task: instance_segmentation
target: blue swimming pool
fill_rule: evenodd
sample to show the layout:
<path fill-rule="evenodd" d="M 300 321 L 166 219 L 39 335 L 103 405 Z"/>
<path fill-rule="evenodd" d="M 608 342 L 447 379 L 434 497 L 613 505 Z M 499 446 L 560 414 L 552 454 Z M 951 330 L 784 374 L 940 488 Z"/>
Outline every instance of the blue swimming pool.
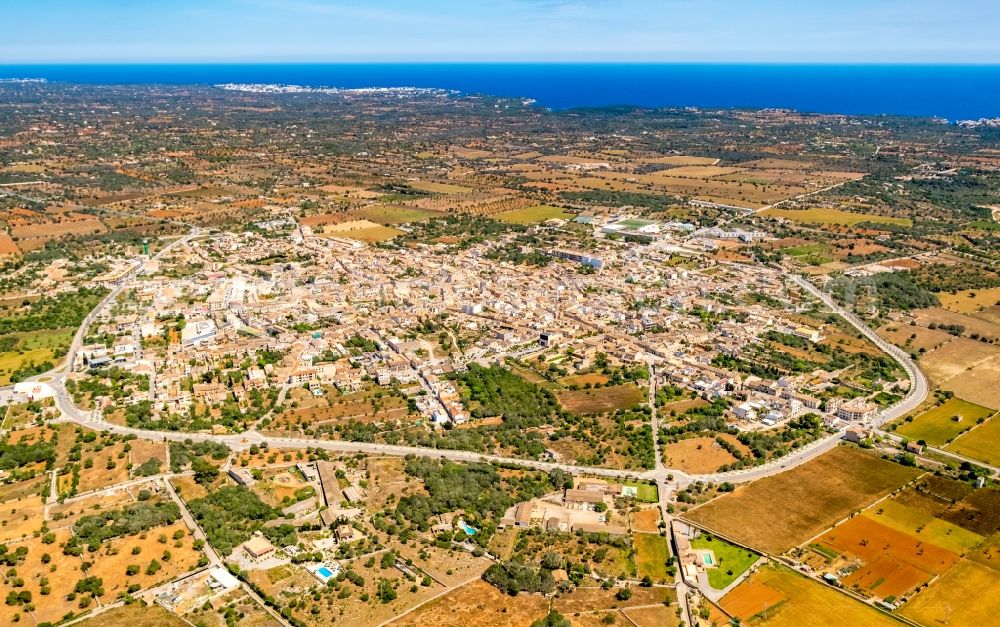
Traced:
<path fill-rule="evenodd" d="M 704 554 L 703 557 L 703 561 L 705 565 L 709 565 L 709 566 L 713 565 L 713 560 L 711 555 L 709 554 Z"/>
<path fill-rule="evenodd" d="M 478 530 L 476 528 L 472 527 L 463 521 L 461 525 L 465 533 L 470 536 L 475 534 Z"/>
<path fill-rule="evenodd" d="M 325 567 L 319 567 L 316 572 L 323 577 L 326 578 L 332 577 L 333 575 L 332 571 Z"/>

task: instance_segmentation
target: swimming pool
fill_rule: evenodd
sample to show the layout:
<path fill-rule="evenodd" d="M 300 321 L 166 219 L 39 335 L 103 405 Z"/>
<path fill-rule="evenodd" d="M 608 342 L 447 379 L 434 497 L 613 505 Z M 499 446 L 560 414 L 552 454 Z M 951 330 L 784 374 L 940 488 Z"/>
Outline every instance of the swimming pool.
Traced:
<path fill-rule="evenodd" d="M 713 564 L 713 559 L 711 555 L 709 554 L 703 554 L 703 563 L 708 566 L 714 565 Z"/>
<path fill-rule="evenodd" d="M 470 536 L 475 534 L 478 530 L 476 528 L 472 527 L 463 521 L 462 520 L 461 526 L 466 534 Z"/>
<path fill-rule="evenodd" d="M 333 576 L 333 572 L 328 569 L 329 568 L 323 567 L 319 567 L 316 572 L 320 575 L 325 578 L 329 578 Z"/>

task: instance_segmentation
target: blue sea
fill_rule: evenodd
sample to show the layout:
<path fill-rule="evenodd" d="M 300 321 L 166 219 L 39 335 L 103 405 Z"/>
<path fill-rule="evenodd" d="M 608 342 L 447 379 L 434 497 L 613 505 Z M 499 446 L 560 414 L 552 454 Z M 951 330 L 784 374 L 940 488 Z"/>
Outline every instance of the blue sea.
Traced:
<path fill-rule="evenodd" d="M 777 65 L 727 64 L 400 64 L 382 64 L 15 65 L 0 66 L 0 77 L 36 77 L 73 83 L 158 84 L 278 83 L 320 87 L 434 87 L 473 93 L 533 99 L 540 105 L 555 109 L 618 105 L 653 107 L 752 108 L 790 108 L 805 112 L 934 116 L 952 120 L 1000 117 L 1000 65 Z"/>

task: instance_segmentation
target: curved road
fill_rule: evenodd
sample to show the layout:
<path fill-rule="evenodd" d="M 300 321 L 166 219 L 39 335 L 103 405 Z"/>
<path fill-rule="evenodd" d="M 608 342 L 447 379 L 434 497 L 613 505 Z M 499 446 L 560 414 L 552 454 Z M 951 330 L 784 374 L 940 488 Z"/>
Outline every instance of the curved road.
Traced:
<path fill-rule="evenodd" d="M 267 437 L 256 430 L 249 430 L 241 433 L 222 435 L 137 429 L 105 422 L 98 412 L 85 411 L 75 406 L 71 396 L 65 389 L 65 379 L 91 323 L 131 282 L 126 281 L 113 289 L 85 319 L 74 337 L 64 365 L 34 379 L 50 377 L 56 403 L 63 416 L 56 421 L 76 423 L 92 429 L 137 436 L 144 439 L 166 441 L 213 441 L 222 443 L 234 450 L 244 450 L 254 444 L 267 443 L 276 447 L 298 449 L 313 448 L 343 452 L 355 452 L 398 456 L 415 455 L 469 462 L 481 461 L 517 465 L 547 471 L 557 469 L 576 474 L 586 473 L 601 476 L 653 480 L 663 488 L 671 480 L 681 487 L 697 481 L 743 483 L 786 470 L 801 464 L 835 447 L 844 434 L 842 430 L 803 447 L 782 458 L 751 468 L 721 473 L 693 474 L 663 466 L 658 447 L 656 469 L 646 472 L 608 469 L 480 454 L 475 452 L 370 443 L 284 437 Z M 927 395 L 927 381 L 908 354 L 882 339 L 858 317 L 840 307 L 826 294 L 800 276 L 793 276 L 792 280 L 846 320 L 902 366 L 911 380 L 910 390 L 899 403 L 880 413 L 871 426 L 878 426 L 916 409 Z M 154 258 L 199 235 L 200 231 L 195 229 L 190 233 L 165 247 Z"/>

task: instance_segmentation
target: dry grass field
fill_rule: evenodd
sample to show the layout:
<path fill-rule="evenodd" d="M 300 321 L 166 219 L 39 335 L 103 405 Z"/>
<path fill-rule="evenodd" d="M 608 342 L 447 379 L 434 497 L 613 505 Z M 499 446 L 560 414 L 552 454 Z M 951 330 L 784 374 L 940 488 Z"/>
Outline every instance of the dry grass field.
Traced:
<path fill-rule="evenodd" d="M 102 613 L 100 615 L 80 623 L 80 627 L 189 627 L 189 623 L 159 605 L 151 605 L 145 606 L 138 604 L 121 606 Z"/>
<path fill-rule="evenodd" d="M 619 610 L 627 620 L 626 625 L 630 623 L 638 627 L 677 627 L 681 624 L 674 607 L 660 606 L 634 608 Z M 617 620 L 615 624 L 619 624 Z"/>
<path fill-rule="evenodd" d="M 742 623 L 772 627 L 827 627 L 831 625 L 898 626 L 897 621 L 865 604 L 780 566 L 768 566 L 758 570 L 746 581 L 726 595 L 720 602 L 721 607 L 728 613 L 741 619 Z"/>
<path fill-rule="evenodd" d="M 878 332 L 881 337 L 909 351 L 918 351 L 922 349 L 930 351 L 954 339 L 952 335 L 944 331 L 921 326 L 901 325 L 893 324 L 882 328 Z"/>
<path fill-rule="evenodd" d="M 919 471 L 901 466 L 847 446 L 839 446 L 831 451 L 789 471 L 761 479 L 684 514 L 685 518 L 732 538 L 748 546 L 774 554 L 780 554 L 815 536 L 853 511 L 861 510 L 866 505 L 915 478 Z"/>
<path fill-rule="evenodd" d="M 921 368 L 934 385 L 940 386 L 948 380 L 961 374 L 974 365 L 1000 354 L 1000 347 L 990 345 L 964 338 L 955 338 L 949 342 L 935 349 L 924 354 L 919 360 Z"/>
<path fill-rule="evenodd" d="M 705 436 L 685 439 L 663 446 L 664 464 L 672 468 L 676 468 L 691 473 L 707 473 L 714 472 L 724 465 L 730 464 L 736 461 L 735 457 L 717 443 L 714 437 Z"/>
<path fill-rule="evenodd" d="M 123 592 L 132 584 L 138 584 L 144 589 L 170 580 L 195 568 L 201 555 L 193 546 L 193 537 L 181 520 L 170 525 L 151 529 L 144 534 L 120 537 L 104 542 L 99 552 L 89 557 L 94 563 L 89 574 L 103 578 L 106 595 L 112 598 Z M 125 575 L 127 566 L 132 564 L 140 566 L 139 573 L 130 577 Z M 147 574 L 147 567 L 155 559 L 162 567 L 154 574 Z M 173 539 L 173 533 L 183 531 L 185 535 L 179 542 L 181 546 Z M 134 547 L 139 547 L 140 553 L 133 556 Z M 165 559 L 165 551 L 169 551 L 169 559 Z"/>
<path fill-rule="evenodd" d="M 76 582 L 83 577 L 81 557 L 64 555 L 59 546 L 71 536 L 70 530 L 55 531 L 56 542 L 50 545 L 43 544 L 40 538 L 31 538 L 23 544 L 29 550 L 25 559 L 16 569 L 18 577 L 24 580 L 24 586 L 15 589 L 6 578 L 0 581 L 0 595 L 5 597 L 12 591 L 26 591 L 31 593 L 35 604 L 35 609 L 32 613 L 34 620 L 24 613 L 23 607 L 0 604 L 0 625 L 12 625 L 18 623 L 32 625 L 43 622 L 57 623 L 70 611 L 80 612 L 77 601 L 67 601 L 66 596 L 73 591 Z M 47 578 L 47 584 L 50 590 L 48 595 L 41 595 L 42 577 Z M 45 554 L 51 556 L 48 563 L 42 562 Z"/>
<path fill-rule="evenodd" d="M 1000 386 L 995 385 L 1000 379 L 1000 355 L 996 355 L 976 364 L 975 367 L 949 379 L 939 387 L 969 400 L 1000 411 Z"/>
<path fill-rule="evenodd" d="M 645 397 L 645 390 L 633 384 L 625 384 L 594 389 L 572 390 L 561 391 L 556 394 L 560 403 L 569 411 L 580 414 L 596 414 L 609 412 L 619 409 L 628 409 L 642 402 Z"/>
<path fill-rule="evenodd" d="M 980 315 L 967 315 L 938 307 L 914 311 L 917 323 L 924 326 L 928 326 L 933 323 L 963 326 L 967 335 L 975 333 L 987 338 L 995 338 L 1000 337 L 1000 325 L 987 319 Z"/>
<path fill-rule="evenodd" d="M 900 614 L 925 625 L 972 626 L 996 624 L 996 619 L 1000 614 L 1000 572 L 975 561 L 963 559 L 960 563 L 912 599 L 900 610 Z"/>
<path fill-rule="evenodd" d="M 969 314 L 977 312 L 983 309 L 997 304 L 1000 300 L 1000 288 L 990 288 L 986 289 L 963 290 L 953 294 L 945 292 L 938 293 L 938 297 L 942 308 L 961 314 Z"/>
<path fill-rule="evenodd" d="M 128 459 L 128 453 L 124 452 L 125 442 L 106 447 L 97 453 L 84 453 L 82 457 L 83 462 L 91 458 L 94 465 L 90 468 L 86 468 L 85 463 L 81 465 L 78 493 L 83 493 L 129 480 Z M 113 468 L 107 467 L 113 463 Z"/>
<path fill-rule="evenodd" d="M 484 581 L 478 579 L 426 603 L 410 613 L 389 624 L 401 627 L 405 626 L 420 627 L 431 625 L 442 627 L 468 627 L 479 624 L 489 625 L 493 627 L 522 627 L 542 618 L 548 613 L 548 600 L 538 595 L 520 595 L 515 601 Z"/>
<path fill-rule="evenodd" d="M 331 224 L 323 226 L 323 235 L 351 239 L 367 243 L 373 243 L 392 239 L 401 233 L 399 230 L 384 226 L 371 221 L 362 219 L 363 220 L 352 220 L 335 224 Z"/>
<path fill-rule="evenodd" d="M 661 519 L 660 509 L 656 508 L 650 508 L 630 514 L 631 524 L 632 531 L 652 533 L 656 533 Z"/>
<path fill-rule="evenodd" d="M 410 560 L 418 568 L 445 586 L 452 587 L 460 585 L 472 578 L 482 575 L 492 562 L 484 557 L 476 557 L 466 551 L 459 549 L 442 549 L 432 544 L 423 545 L 391 543 L 387 546 L 403 559 Z"/>
<path fill-rule="evenodd" d="M 571 618 L 578 613 L 600 612 L 622 608 L 630 608 L 660 604 L 668 600 L 672 602 L 676 600 L 675 592 L 671 589 L 663 587 L 652 587 L 646 588 L 635 586 L 631 587 L 632 595 L 627 601 L 622 601 L 615 598 L 616 590 L 605 590 L 599 587 L 591 587 L 581 586 L 566 594 L 561 595 L 553 599 L 552 608 Z"/>
<path fill-rule="evenodd" d="M 161 463 L 161 469 L 167 469 L 167 447 L 166 443 L 142 439 L 141 438 L 130 442 L 131 446 L 129 453 L 129 459 L 133 467 L 137 467 L 151 459 L 158 459 Z"/>
<path fill-rule="evenodd" d="M 42 527 L 43 521 L 44 501 L 40 496 L 31 495 L 18 499 L 0 503 L 0 542 L 7 542 L 31 535 Z"/>

